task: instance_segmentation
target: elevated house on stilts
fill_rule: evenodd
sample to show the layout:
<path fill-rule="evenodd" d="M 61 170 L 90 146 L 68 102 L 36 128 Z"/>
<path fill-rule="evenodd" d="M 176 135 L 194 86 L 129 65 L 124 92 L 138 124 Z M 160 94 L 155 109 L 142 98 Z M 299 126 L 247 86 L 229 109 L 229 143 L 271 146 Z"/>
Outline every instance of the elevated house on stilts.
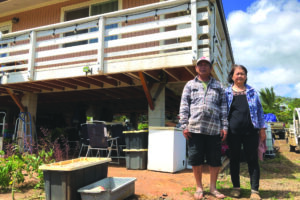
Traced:
<path fill-rule="evenodd" d="M 37 127 L 75 127 L 75 135 L 79 124 L 85 122 L 87 116 L 91 116 L 96 120 L 111 121 L 114 114 L 126 114 L 135 127 L 139 113 L 147 115 L 149 126 L 166 126 L 166 116 L 178 114 L 179 106 L 182 89 L 187 81 L 195 77 L 196 73 L 194 68 L 196 59 L 201 56 L 206 56 L 213 60 L 213 76 L 225 84 L 227 75 L 234 60 L 222 4 L 222 0 L 57 0 L 32 0 L 28 1 L 10 0 L 0 1 L 0 29 L 1 33 L 0 46 L 0 111 L 6 112 L 6 122 L 10 130 L 14 130 L 16 122 L 20 112 L 25 114 L 26 133 L 21 138 L 22 142 L 30 130 L 27 126 L 32 125 L 33 138 Z"/>

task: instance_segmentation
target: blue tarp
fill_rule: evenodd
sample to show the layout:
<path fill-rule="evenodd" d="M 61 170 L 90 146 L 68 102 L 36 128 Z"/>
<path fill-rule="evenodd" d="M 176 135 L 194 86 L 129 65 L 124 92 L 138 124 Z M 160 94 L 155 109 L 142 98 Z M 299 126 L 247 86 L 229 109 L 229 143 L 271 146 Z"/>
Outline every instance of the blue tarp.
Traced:
<path fill-rule="evenodd" d="M 277 122 L 276 116 L 274 114 L 270 113 L 266 114 L 264 114 L 265 123 L 266 122 Z"/>

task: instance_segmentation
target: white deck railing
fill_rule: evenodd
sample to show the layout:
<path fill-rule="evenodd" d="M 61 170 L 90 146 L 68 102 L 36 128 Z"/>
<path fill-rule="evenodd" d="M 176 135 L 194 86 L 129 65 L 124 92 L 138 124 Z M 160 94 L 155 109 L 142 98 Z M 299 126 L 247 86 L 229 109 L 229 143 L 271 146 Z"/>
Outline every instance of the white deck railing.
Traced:
<path fill-rule="evenodd" d="M 14 73 L 21 72 L 27 76 L 23 81 L 42 79 L 37 77 L 36 73 L 40 71 L 52 71 L 57 68 L 62 69 L 68 69 L 78 66 L 89 66 L 94 69 L 94 73 L 108 73 L 109 62 L 120 60 L 137 60 L 144 56 L 157 57 L 163 57 L 174 52 L 184 52 L 190 55 L 189 60 L 196 59 L 200 50 L 204 54 L 209 55 L 210 37 L 210 18 L 208 12 L 209 5 L 207 1 L 196 2 L 196 0 L 172 0 L 163 2 L 143 6 L 85 18 L 26 30 L 7 34 L 2 37 L 0 44 L 7 47 L 0 49 L 0 71 L 4 73 Z M 220 40 L 220 36 L 217 33 L 217 39 Z"/>

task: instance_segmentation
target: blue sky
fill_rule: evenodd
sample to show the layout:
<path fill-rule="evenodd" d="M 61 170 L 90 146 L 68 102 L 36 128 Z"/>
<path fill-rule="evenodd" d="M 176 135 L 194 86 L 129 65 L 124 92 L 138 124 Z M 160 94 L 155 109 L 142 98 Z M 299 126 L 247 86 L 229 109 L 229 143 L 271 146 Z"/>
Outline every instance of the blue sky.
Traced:
<path fill-rule="evenodd" d="M 226 16 L 227 17 L 230 12 L 239 10 L 246 11 L 246 9 L 255 1 L 253 0 L 222 0 L 223 4 L 224 11 Z"/>
<path fill-rule="evenodd" d="M 274 87 L 276 95 L 296 98 L 300 98 L 300 8 L 300 0 L 222 0 L 233 51 L 235 62 L 238 64 L 243 64 L 248 70 L 248 83 L 258 90 L 268 87 Z"/>

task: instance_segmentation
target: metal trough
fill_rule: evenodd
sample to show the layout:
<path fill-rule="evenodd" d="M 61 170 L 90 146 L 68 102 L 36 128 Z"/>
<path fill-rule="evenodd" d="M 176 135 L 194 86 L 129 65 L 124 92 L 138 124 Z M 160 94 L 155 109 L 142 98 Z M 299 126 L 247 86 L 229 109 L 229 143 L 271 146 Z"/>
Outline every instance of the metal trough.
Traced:
<path fill-rule="evenodd" d="M 134 194 L 135 190 L 135 184 L 136 178 L 130 177 L 108 177 L 96 182 L 81 188 L 77 191 L 81 194 L 81 199 L 84 200 L 101 200 L 122 200 Z"/>

